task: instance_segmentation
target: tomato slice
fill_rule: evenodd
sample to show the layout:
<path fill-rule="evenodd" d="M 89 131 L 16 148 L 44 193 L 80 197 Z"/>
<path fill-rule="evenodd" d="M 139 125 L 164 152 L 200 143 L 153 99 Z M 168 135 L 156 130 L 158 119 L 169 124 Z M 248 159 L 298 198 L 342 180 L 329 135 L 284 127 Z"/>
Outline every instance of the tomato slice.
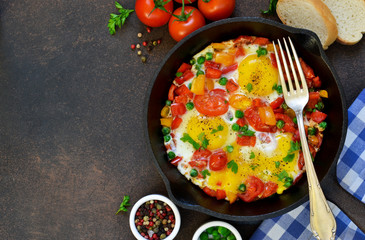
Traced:
<path fill-rule="evenodd" d="M 227 162 L 227 156 L 226 152 L 220 149 L 220 150 L 217 151 L 213 153 L 210 157 L 209 164 L 209 168 L 213 171 L 219 171 L 223 169 L 226 166 Z"/>
<path fill-rule="evenodd" d="M 225 74 L 232 71 L 236 70 L 238 68 L 238 64 L 237 63 L 226 67 L 224 67 L 222 69 L 222 73 Z"/>
<path fill-rule="evenodd" d="M 214 89 L 202 95 L 196 95 L 193 101 L 196 108 L 199 113 L 209 116 L 218 116 L 223 114 L 227 112 L 229 107 L 229 104 L 225 97 L 226 95 L 225 91 L 221 89 Z"/>
<path fill-rule="evenodd" d="M 246 202 L 251 202 L 254 200 L 263 192 L 264 188 L 264 183 L 258 178 L 254 176 L 250 176 L 246 184 L 246 190 L 245 192 L 241 194 L 237 194 L 240 199 Z"/>
<path fill-rule="evenodd" d="M 171 110 L 172 116 L 174 116 L 183 115 L 186 111 L 186 109 L 185 104 L 181 103 L 175 103 L 171 104 Z"/>
<path fill-rule="evenodd" d="M 204 170 L 207 166 L 208 162 L 207 160 L 198 160 L 194 161 L 189 161 L 188 163 L 191 167 L 196 168 L 200 171 Z"/>
<path fill-rule="evenodd" d="M 271 126 L 264 124 L 261 120 L 257 109 L 259 109 L 256 107 L 250 107 L 245 110 L 245 117 L 246 119 L 253 128 L 258 131 L 265 132 L 272 132 L 272 133 L 276 132 L 276 126 Z"/>
<path fill-rule="evenodd" d="M 258 37 L 254 40 L 253 44 L 264 45 L 266 45 L 270 43 L 269 39 L 261 37 Z"/>
<path fill-rule="evenodd" d="M 209 67 L 211 68 L 218 69 L 222 66 L 221 65 L 220 63 L 217 63 L 213 61 L 206 61 L 205 60 L 204 65 L 207 69 Z"/>
<path fill-rule="evenodd" d="M 237 139 L 236 140 L 238 145 L 243 146 L 249 146 L 254 147 L 256 143 L 256 136 L 237 136 Z"/>
<path fill-rule="evenodd" d="M 311 119 L 316 122 L 319 123 L 323 121 L 327 116 L 328 115 L 324 113 L 319 111 L 316 111 L 311 114 Z"/>
<path fill-rule="evenodd" d="M 282 97 L 278 97 L 277 99 L 270 103 L 270 105 L 272 109 L 276 109 L 280 107 L 284 101 L 284 98 Z"/>
<path fill-rule="evenodd" d="M 219 189 L 217 189 L 216 192 L 216 196 L 217 200 L 225 199 L 226 198 L 226 194 L 225 190 Z"/>
<path fill-rule="evenodd" d="M 191 65 L 186 63 L 182 63 L 182 64 L 177 71 L 178 72 L 184 73 L 186 70 L 189 70 L 193 67 Z"/>
<path fill-rule="evenodd" d="M 209 78 L 217 79 L 221 77 L 222 73 L 222 71 L 214 68 L 207 67 L 205 73 L 206 77 Z"/>
<path fill-rule="evenodd" d="M 178 156 L 176 157 L 170 161 L 171 164 L 175 166 L 178 166 L 178 164 L 182 159 L 182 157 Z"/>
<path fill-rule="evenodd" d="M 182 119 L 180 117 L 176 116 L 173 120 L 171 125 L 171 129 L 173 130 L 178 128 L 182 122 Z"/>
<path fill-rule="evenodd" d="M 174 99 L 174 92 L 177 87 L 176 85 L 172 84 L 170 87 L 168 94 L 168 100 L 173 101 Z"/>
<path fill-rule="evenodd" d="M 217 194 L 216 191 L 213 190 L 208 187 L 204 187 L 203 190 L 206 194 L 212 197 L 216 197 Z"/>
<path fill-rule="evenodd" d="M 204 160 L 208 161 L 209 156 L 212 155 L 212 152 L 207 149 L 203 149 L 201 148 L 197 150 L 196 150 L 193 155 L 192 157 L 192 161 Z"/>
<path fill-rule="evenodd" d="M 264 184 L 264 188 L 263 192 L 261 196 L 261 198 L 265 198 L 270 196 L 276 193 L 278 186 L 278 184 L 270 181 Z"/>
<path fill-rule="evenodd" d="M 231 93 L 232 92 L 236 91 L 239 87 L 239 85 L 233 80 L 231 79 L 227 81 L 226 87 L 227 91 Z"/>

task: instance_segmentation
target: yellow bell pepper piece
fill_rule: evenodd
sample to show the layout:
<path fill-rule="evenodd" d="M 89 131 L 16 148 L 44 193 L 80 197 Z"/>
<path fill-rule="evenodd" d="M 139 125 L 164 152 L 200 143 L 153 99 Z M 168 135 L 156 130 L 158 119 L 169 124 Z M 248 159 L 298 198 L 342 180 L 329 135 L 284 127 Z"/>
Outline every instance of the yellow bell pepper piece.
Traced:
<path fill-rule="evenodd" d="M 319 92 L 320 96 L 324 98 L 328 98 L 328 92 L 325 90 L 320 90 Z"/>
<path fill-rule="evenodd" d="M 160 122 L 162 126 L 171 127 L 171 126 L 173 119 L 171 118 L 162 118 L 161 117 Z"/>
<path fill-rule="evenodd" d="M 226 48 L 225 44 L 221 43 L 212 43 L 212 47 L 217 50 L 222 50 Z"/>
<path fill-rule="evenodd" d="M 206 78 L 206 85 L 208 89 L 209 90 L 215 89 L 214 88 L 214 81 L 210 78 Z"/>
<path fill-rule="evenodd" d="M 226 191 L 226 195 L 231 205 L 233 203 L 237 200 L 237 194 L 229 191 Z"/>
<path fill-rule="evenodd" d="M 222 52 L 218 52 L 215 56 L 215 61 L 216 63 L 220 63 L 226 66 L 229 66 L 234 64 L 235 56 L 231 54 Z"/>
<path fill-rule="evenodd" d="M 195 93 L 197 95 L 204 95 L 205 81 L 205 75 L 200 75 L 193 79 L 193 80 L 191 88 L 191 92 Z"/>
<path fill-rule="evenodd" d="M 229 103 L 233 108 L 238 109 L 245 110 L 247 108 L 251 106 L 252 102 L 249 98 L 242 94 L 232 94 L 229 99 Z"/>
<path fill-rule="evenodd" d="M 271 43 L 267 45 L 267 51 L 272 52 L 274 52 L 274 47 L 272 43 Z"/>
<path fill-rule="evenodd" d="M 169 114 L 170 111 L 170 107 L 168 106 L 164 106 L 162 110 L 161 111 L 161 117 L 166 118 Z"/>

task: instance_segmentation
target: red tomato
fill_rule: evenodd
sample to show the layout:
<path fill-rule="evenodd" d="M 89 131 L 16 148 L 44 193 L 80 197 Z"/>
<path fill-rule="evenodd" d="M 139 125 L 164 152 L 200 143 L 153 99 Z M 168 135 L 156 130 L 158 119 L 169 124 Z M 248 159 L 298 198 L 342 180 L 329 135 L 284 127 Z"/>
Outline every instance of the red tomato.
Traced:
<path fill-rule="evenodd" d="M 279 108 L 284 101 L 284 98 L 282 97 L 278 97 L 277 99 L 270 103 L 270 105 L 272 109 L 276 109 Z"/>
<path fill-rule="evenodd" d="M 186 70 L 189 70 L 193 67 L 191 65 L 186 63 L 182 63 L 182 64 L 177 71 L 178 72 L 184 73 Z"/>
<path fill-rule="evenodd" d="M 183 115 L 186 111 L 186 109 L 185 104 L 181 103 L 175 103 L 171 104 L 171 110 L 172 116 L 174 116 Z"/>
<path fill-rule="evenodd" d="M 226 194 L 225 190 L 217 189 L 216 192 L 216 196 L 217 200 L 225 199 L 226 198 Z"/>
<path fill-rule="evenodd" d="M 215 21 L 227 18 L 232 15 L 233 12 L 235 7 L 235 0 L 198 0 L 198 7 L 205 17 L 210 20 Z"/>
<path fill-rule="evenodd" d="M 247 124 L 246 120 L 244 118 L 240 118 L 235 122 L 241 127 L 242 127 Z"/>
<path fill-rule="evenodd" d="M 238 135 L 236 140 L 238 145 L 243 146 L 249 146 L 254 147 L 256 143 L 256 136 L 241 136 L 240 138 Z"/>
<path fill-rule="evenodd" d="M 262 194 L 261 198 L 265 198 L 270 196 L 274 194 L 275 193 L 276 193 L 278 186 L 279 185 L 273 182 L 270 181 L 264 184 L 264 190 Z"/>
<path fill-rule="evenodd" d="M 312 68 L 304 62 L 302 58 L 298 59 L 300 60 L 300 62 L 304 75 L 306 79 L 311 79 L 315 77 L 314 73 Z"/>
<path fill-rule="evenodd" d="M 213 153 L 210 157 L 209 164 L 209 168 L 213 171 L 219 171 L 223 169 L 226 165 L 227 161 L 227 157 L 226 153 L 222 150 L 218 150 L 218 151 Z"/>
<path fill-rule="evenodd" d="M 250 107 L 246 109 L 244 113 L 245 117 L 249 123 L 255 130 L 263 132 L 275 132 L 276 130 L 276 126 L 270 126 L 263 123 L 260 118 L 258 111 L 258 107 Z"/>
<path fill-rule="evenodd" d="M 253 44 L 264 45 L 266 45 L 270 43 L 269 39 L 261 37 L 258 37 L 254 40 Z"/>
<path fill-rule="evenodd" d="M 321 86 L 321 81 L 319 77 L 318 76 L 312 79 L 313 81 L 313 86 L 316 88 L 320 88 Z"/>
<path fill-rule="evenodd" d="M 290 132 L 294 134 L 296 131 L 295 126 L 294 128 L 294 123 L 293 121 L 288 115 L 280 113 L 275 113 L 275 116 L 276 120 L 281 120 L 285 122 L 285 126 L 284 124 L 283 130 L 286 132 Z"/>
<path fill-rule="evenodd" d="M 309 95 L 309 99 L 307 105 L 308 108 L 313 108 L 311 109 L 315 108 L 315 106 L 318 102 L 320 98 L 320 96 L 319 92 L 310 92 Z"/>
<path fill-rule="evenodd" d="M 207 66 L 206 71 L 205 73 L 207 78 L 212 78 L 217 79 L 221 77 L 222 73 L 222 71 L 218 69 L 208 67 Z"/>
<path fill-rule="evenodd" d="M 203 149 L 201 148 L 197 150 L 196 150 L 193 155 L 192 157 L 192 161 L 204 160 L 208 160 L 209 156 L 213 153 L 207 149 Z"/>
<path fill-rule="evenodd" d="M 278 68 L 276 58 L 274 53 L 272 53 L 270 54 L 271 64 L 276 68 Z"/>
<path fill-rule="evenodd" d="M 176 116 L 173 120 L 171 125 L 171 129 L 173 130 L 178 128 L 182 122 L 182 119 Z"/>
<path fill-rule="evenodd" d="M 195 8 L 190 6 L 186 6 L 184 9 L 182 20 L 181 21 L 175 16 L 181 15 L 182 11 L 182 7 L 179 8 L 175 10 L 173 14 L 175 15 L 170 18 L 169 23 L 169 31 L 170 35 L 174 40 L 179 41 L 194 31 L 205 25 L 205 21 L 204 17 L 200 12 L 199 10 Z M 183 19 L 190 13 L 192 14 L 186 19 Z"/>
<path fill-rule="evenodd" d="M 204 65 L 206 68 L 211 67 L 209 68 L 219 69 L 221 65 L 220 63 L 217 63 L 213 61 L 206 61 L 205 60 Z"/>
<path fill-rule="evenodd" d="M 227 81 L 226 87 L 227 91 L 231 93 L 232 92 L 236 91 L 239 87 L 238 84 L 233 80 L 231 79 Z"/>
<path fill-rule="evenodd" d="M 207 160 L 198 160 L 194 161 L 190 161 L 188 162 L 191 167 L 196 168 L 200 171 L 204 170 L 207 166 L 208 162 Z"/>
<path fill-rule="evenodd" d="M 176 94 L 180 96 L 185 95 L 186 95 L 191 98 L 193 97 L 193 94 L 186 85 L 181 85 L 183 86 L 178 87 L 175 91 Z"/>
<path fill-rule="evenodd" d="M 207 187 L 204 187 L 203 190 L 206 194 L 212 197 L 216 197 L 217 194 L 216 191 L 213 190 Z"/>
<path fill-rule="evenodd" d="M 175 103 L 182 103 L 187 104 L 188 100 L 188 95 L 183 95 L 179 96 L 176 96 L 175 99 Z"/>
<path fill-rule="evenodd" d="M 236 63 L 230 66 L 224 67 L 222 69 L 222 73 L 225 74 L 232 71 L 236 70 L 238 68 L 238 64 Z"/>
<path fill-rule="evenodd" d="M 245 192 L 241 194 L 237 194 L 240 199 L 246 202 L 251 202 L 254 200 L 263 192 L 264 188 L 264 183 L 258 178 L 254 176 L 250 176 L 246 184 L 246 190 Z"/>
<path fill-rule="evenodd" d="M 184 0 L 184 4 L 189 4 L 194 2 L 197 0 Z M 175 0 L 175 2 L 182 4 L 182 0 Z"/>
<path fill-rule="evenodd" d="M 172 84 L 170 87 L 168 95 L 168 100 L 173 101 L 174 99 L 174 92 L 177 87 L 176 85 Z"/>
<path fill-rule="evenodd" d="M 327 116 L 328 115 L 324 113 L 319 111 L 316 111 L 311 114 L 311 119 L 316 122 L 319 123 L 323 121 Z"/>
<path fill-rule="evenodd" d="M 182 159 L 182 157 L 178 156 L 176 157 L 172 160 L 170 162 L 172 165 L 177 166 L 178 166 L 178 164 Z"/>
<path fill-rule="evenodd" d="M 166 3 L 162 0 L 136 0 L 135 7 L 135 9 L 137 16 L 141 22 L 148 26 L 153 27 L 159 27 L 165 25 L 169 20 L 171 16 L 170 13 L 172 13 L 173 9 L 173 3 L 174 2 L 170 1 Z M 162 6 L 168 11 L 166 12 L 164 11 L 158 8 L 157 7 L 154 11 L 155 6 L 157 6 L 155 7 Z"/>
<path fill-rule="evenodd" d="M 199 113 L 209 116 L 218 116 L 223 114 L 227 112 L 229 107 L 229 104 L 227 100 L 223 96 L 227 95 L 226 94 L 224 90 L 218 89 L 212 89 L 214 90 L 208 92 L 203 95 L 196 95 L 193 101 L 196 108 Z"/>

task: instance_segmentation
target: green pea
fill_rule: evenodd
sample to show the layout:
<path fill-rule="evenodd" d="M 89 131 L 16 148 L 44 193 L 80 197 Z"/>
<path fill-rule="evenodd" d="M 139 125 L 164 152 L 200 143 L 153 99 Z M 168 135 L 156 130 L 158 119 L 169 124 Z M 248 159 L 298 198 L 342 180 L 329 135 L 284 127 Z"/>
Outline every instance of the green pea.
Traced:
<path fill-rule="evenodd" d="M 228 240 L 236 240 L 236 237 L 232 234 L 230 235 L 225 239 Z"/>
<path fill-rule="evenodd" d="M 172 106 L 171 105 L 172 102 L 170 100 L 166 100 L 165 104 L 168 106 Z"/>
<path fill-rule="evenodd" d="M 248 125 L 247 124 L 243 126 L 243 128 L 242 126 L 240 130 L 243 132 L 249 131 L 248 130 Z"/>
<path fill-rule="evenodd" d="M 178 72 L 174 75 L 177 77 L 180 77 L 184 74 L 182 72 Z"/>
<path fill-rule="evenodd" d="M 209 238 L 208 233 L 207 232 L 203 232 L 199 237 L 200 240 L 208 240 Z"/>
<path fill-rule="evenodd" d="M 168 135 L 170 132 L 170 128 L 166 127 L 163 127 L 162 130 L 163 135 Z"/>
<path fill-rule="evenodd" d="M 164 138 L 165 143 L 166 142 L 170 141 L 171 137 L 170 135 L 165 135 Z"/>
<path fill-rule="evenodd" d="M 234 147 L 230 145 L 229 144 L 226 148 L 227 152 L 232 153 L 234 149 Z"/>
<path fill-rule="evenodd" d="M 195 177 L 198 176 L 198 171 L 195 169 L 191 169 L 190 174 L 191 177 Z"/>
<path fill-rule="evenodd" d="M 279 120 L 276 122 L 276 126 L 280 129 L 282 129 L 284 127 L 285 123 L 283 120 Z"/>
<path fill-rule="evenodd" d="M 227 83 L 228 79 L 225 77 L 221 77 L 218 82 L 220 85 L 225 86 Z"/>
<path fill-rule="evenodd" d="M 235 117 L 238 118 L 243 118 L 244 116 L 244 115 L 243 111 L 239 110 L 236 110 L 235 113 Z"/>
<path fill-rule="evenodd" d="M 232 130 L 235 131 L 239 131 L 240 127 L 237 123 L 234 123 L 232 126 Z"/>
<path fill-rule="evenodd" d="M 246 190 L 246 185 L 242 183 L 241 185 L 240 183 L 238 190 L 242 191 L 240 192 L 245 192 Z"/>
<path fill-rule="evenodd" d="M 218 227 L 218 231 L 223 237 L 227 237 L 231 233 L 229 229 L 228 229 L 224 227 L 220 226 Z"/>
<path fill-rule="evenodd" d="M 196 76 L 203 75 L 204 75 L 204 71 L 200 70 L 198 70 L 196 74 Z"/>
<path fill-rule="evenodd" d="M 168 157 L 170 160 L 175 158 L 176 156 L 177 155 L 173 152 L 172 151 L 168 152 Z"/>
<path fill-rule="evenodd" d="M 209 52 L 207 52 L 206 55 L 206 60 L 212 60 L 213 58 L 213 53 Z"/>
<path fill-rule="evenodd" d="M 315 135 L 316 133 L 316 128 L 312 127 L 309 127 L 308 130 L 308 135 Z"/>
<path fill-rule="evenodd" d="M 210 228 L 206 229 L 206 231 L 208 234 L 212 234 L 213 232 L 216 228 L 214 227 L 208 227 Z"/>
<path fill-rule="evenodd" d="M 186 108 L 189 110 L 192 110 L 194 107 L 194 103 L 193 102 L 189 102 L 186 104 Z"/>
<path fill-rule="evenodd" d="M 200 56 L 197 60 L 198 65 L 199 64 L 203 64 L 205 61 L 205 57 L 204 56 Z"/>

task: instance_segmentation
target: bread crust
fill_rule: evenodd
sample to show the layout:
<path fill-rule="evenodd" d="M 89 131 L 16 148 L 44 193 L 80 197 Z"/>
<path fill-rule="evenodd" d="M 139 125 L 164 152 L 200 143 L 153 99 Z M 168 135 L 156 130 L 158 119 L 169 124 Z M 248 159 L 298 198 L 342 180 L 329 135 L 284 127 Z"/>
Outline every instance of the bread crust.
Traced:
<path fill-rule="evenodd" d="M 338 33 L 337 25 L 335 17 L 333 15 L 328 7 L 322 1 L 318 0 L 279 0 L 277 4 L 277 14 L 281 21 L 285 24 L 287 24 L 286 21 L 282 15 L 280 9 L 282 4 L 293 2 L 303 3 L 304 2 L 313 6 L 315 9 L 318 15 L 320 15 L 323 20 L 324 24 L 325 24 L 328 35 L 326 40 L 322 44 L 323 48 L 326 49 L 337 39 Z M 298 9 L 298 14 L 300 14 L 300 9 Z M 303 26 L 303 28 L 307 28 L 305 27 Z"/>

